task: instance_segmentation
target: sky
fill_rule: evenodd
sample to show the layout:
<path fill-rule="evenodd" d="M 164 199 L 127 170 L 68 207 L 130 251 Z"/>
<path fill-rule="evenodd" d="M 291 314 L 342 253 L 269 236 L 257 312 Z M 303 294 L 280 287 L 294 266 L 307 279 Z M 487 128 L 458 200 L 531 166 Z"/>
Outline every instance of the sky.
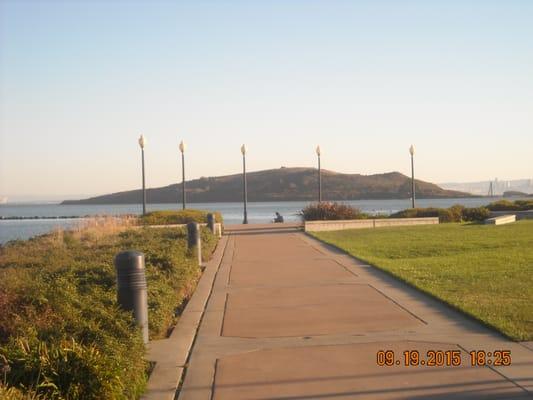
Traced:
<path fill-rule="evenodd" d="M 141 157 L 137 139 L 142 132 L 146 138 L 147 187 L 163 186 L 180 181 L 179 140 L 187 142 L 186 171 L 188 179 L 241 172 L 240 144 L 248 145 L 247 166 L 250 171 L 295 166 L 316 167 L 315 146 L 322 146 L 322 168 L 340 172 L 370 174 L 397 171 L 410 175 L 409 145 L 414 144 L 416 177 L 430 182 L 463 182 L 494 179 L 533 178 L 533 1 L 451 1 L 341 1 L 337 0 L 229 1 L 56 1 L 0 0 L 0 195 L 18 199 L 68 198 L 134 189 L 141 185 Z"/>

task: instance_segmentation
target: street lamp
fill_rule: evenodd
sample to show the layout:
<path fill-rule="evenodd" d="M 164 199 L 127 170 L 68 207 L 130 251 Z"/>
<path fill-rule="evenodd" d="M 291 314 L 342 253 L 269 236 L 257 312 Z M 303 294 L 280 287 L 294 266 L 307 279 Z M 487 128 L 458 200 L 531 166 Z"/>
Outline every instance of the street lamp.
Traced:
<path fill-rule="evenodd" d="M 186 149 L 186 146 L 183 140 L 182 140 L 179 145 L 179 149 L 181 153 L 182 169 L 182 207 L 184 211 L 186 208 L 186 201 L 185 180 L 185 170 L 184 153 Z"/>
<path fill-rule="evenodd" d="M 141 134 L 138 140 L 139 145 L 140 145 L 142 157 L 142 191 L 143 211 L 143 215 L 146 215 L 146 197 L 145 178 L 145 171 L 144 152 L 144 148 L 146 144 L 146 140 L 144 136 L 144 135 Z"/>
<path fill-rule="evenodd" d="M 243 224 L 248 224 L 247 213 L 247 190 L 246 169 L 246 155 L 247 149 L 244 143 L 241 147 L 241 151 L 243 158 L 243 193 L 244 213 Z"/>
<path fill-rule="evenodd" d="M 415 149 L 413 145 L 411 145 L 409 149 L 409 152 L 411 156 L 411 170 L 412 174 L 411 181 L 411 186 L 412 204 L 412 208 L 415 208 L 415 186 L 414 167 L 414 157 Z"/>
<path fill-rule="evenodd" d="M 317 146 L 316 148 L 316 152 L 318 159 L 318 201 L 321 202 L 322 200 L 322 192 L 321 173 L 321 151 L 320 146 Z"/>

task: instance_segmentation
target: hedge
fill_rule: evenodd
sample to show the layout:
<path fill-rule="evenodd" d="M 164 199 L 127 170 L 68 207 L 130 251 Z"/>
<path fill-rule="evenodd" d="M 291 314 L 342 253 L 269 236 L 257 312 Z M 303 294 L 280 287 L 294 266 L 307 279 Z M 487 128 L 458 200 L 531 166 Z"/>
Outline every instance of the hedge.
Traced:
<path fill-rule="evenodd" d="M 207 221 L 207 214 L 212 212 L 202 210 L 187 209 L 185 210 L 166 210 L 150 212 L 143 216 L 139 217 L 140 224 L 145 225 L 160 225 L 183 224 L 191 222 L 206 223 Z M 217 223 L 222 223 L 223 219 L 220 212 L 213 212 Z"/>

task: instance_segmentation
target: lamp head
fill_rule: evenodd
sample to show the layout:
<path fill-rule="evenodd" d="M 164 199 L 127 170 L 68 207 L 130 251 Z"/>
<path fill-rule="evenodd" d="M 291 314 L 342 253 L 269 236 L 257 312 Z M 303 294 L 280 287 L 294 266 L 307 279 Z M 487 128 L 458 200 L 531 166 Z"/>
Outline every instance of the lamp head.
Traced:
<path fill-rule="evenodd" d="M 415 152 L 415 149 L 413 145 L 411 145 L 409 149 L 409 154 L 410 152 L 411 156 L 413 156 Z"/>
<path fill-rule="evenodd" d="M 144 136 L 144 135 L 141 134 L 138 140 L 139 146 L 142 148 L 140 149 L 144 149 L 144 148 L 146 144 L 146 140 Z"/>
<path fill-rule="evenodd" d="M 241 149 L 240 149 L 243 156 L 246 154 L 247 150 L 246 146 L 244 143 L 241 147 Z"/>
<path fill-rule="evenodd" d="M 317 156 L 320 156 L 321 154 L 321 149 L 319 145 L 316 147 L 316 152 Z"/>
<path fill-rule="evenodd" d="M 179 145 L 179 149 L 181 153 L 184 153 L 186 149 L 186 145 L 183 140 L 182 140 Z"/>

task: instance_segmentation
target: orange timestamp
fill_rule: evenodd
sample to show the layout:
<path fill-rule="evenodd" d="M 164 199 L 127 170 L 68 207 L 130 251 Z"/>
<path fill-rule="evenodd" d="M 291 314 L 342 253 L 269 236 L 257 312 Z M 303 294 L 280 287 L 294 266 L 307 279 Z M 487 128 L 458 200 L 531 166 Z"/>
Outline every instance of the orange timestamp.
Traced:
<path fill-rule="evenodd" d="M 415 367 L 419 366 L 438 367 L 458 367 L 464 364 L 462 355 L 460 350 L 429 350 L 424 353 L 422 353 L 417 350 L 406 350 L 397 355 L 395 351 L 391 350 L 379 350 L 376 355 L 376 361 L 378 366 L 398 366 Z M 491 366 L 508 366 L 512 365 L 511 350 L 496 350 L 492 351 L 478 350 L 473 350 L 468 353 L 467 361 L 466 365 L 474 367 Z"/>

